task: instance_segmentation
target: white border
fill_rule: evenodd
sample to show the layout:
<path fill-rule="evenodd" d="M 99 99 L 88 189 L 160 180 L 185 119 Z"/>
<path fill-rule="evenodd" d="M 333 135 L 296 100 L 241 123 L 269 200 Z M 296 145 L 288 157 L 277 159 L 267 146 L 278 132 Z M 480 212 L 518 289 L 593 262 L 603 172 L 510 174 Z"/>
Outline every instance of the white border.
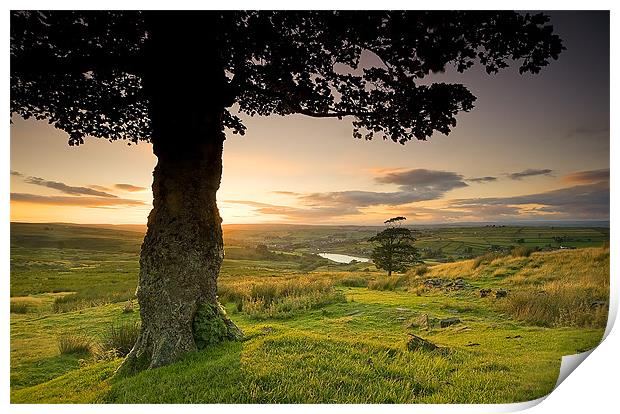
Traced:
<path fill-rule="evenodd" d="M 618 207 L 616 192 L 611 191 L 611 244 L 612 248 L 611 267 L 611 290 L 610 319 L 606 331 L 608 335 L 601 345 L 554 391 L 545 399 L 524 403 L 500 405 L 256 405 L 212 405 L 207 407 L 198 405 L 9 405 L 9 364 L 10 340 L 9 335 L 3 334 L 0 341 L 3 374 L 0 378 L 0 401 L 5 412 L 16 413 L 46 412 L 59 413 L 103 413 L 123 411 L 141 412 L 147 410 L 154 413 L 177 411 L 188 412 L 202 412 L 206 409 L 221 413 L 244 411 L 248 410 L 261 413 L 280 413 L 294 410 L 300 413 L 323 411 L 329 412 L 372 413 L 380 412 L 401 413 L 467 413 L 510 412 L 530 408 L 532 413 L 555 412 L 569 413 L 598 412 L 609 412 L 618 406 L 618 379 L 620 340 L 618 329 L 610 330 L 617 314 L 619 292 L 617 272 L 618 268 L 615 252 L 618 244 L 615 229 L 614 207 Z M 449 1 L 418 2 L 406 1 L 327 1 L 323 0 L 287 2 L 281 1 L 254 1 L 228 0 L 224 3 L 205 4 L 197 1 L 177 0 L 173 3 L 158 0 L 144 1 L 113 0 L 88 2 L 72 0 L 56 1 L 52 4 L 48 1 L 3 1 L 4 11 L 1 17 L 4 51 L 0 56 L 4 78 L 2 93 L 2 103 L 5 115 L 9 113 L 9 9 L 169 9 L 174 8 L 185 9 L 213 8 L 228 9 L 330 9 L 334 8 L 351 9 L 464 9 L 564 10 L 568 9 L 611 10 L 611 45 L 616 46 L 618 38 L 617 2 L 591 0 L 587 2 L 571 0 L 561 1 L 532 0 L 503 2 L 472 0 L 466 2 L 453 0 Z M 2 135 L 4 148 L 0 152 L 0 158 L 5 172 L 0 181 L 0 216 L 6 218 L 0 221 L 2 235 L 2 278 L 5 294 L 0 307 L 0 316 L 4 332 L 9 328 L 9 270 L 10 256 L 9 233 L 9 187 L 10 144 L 8 124 Z M 611 133 L 615 133 L 617 124 L 617 100 L 618 84 L 613 74 L 618 72 L 618 52 L 611 47 Z M 612 167 L 611 172 L 612 189 L 619 182 L 620 171 Z M 618 157 L 618 145 L 611 139 L 611 162 Z"/>

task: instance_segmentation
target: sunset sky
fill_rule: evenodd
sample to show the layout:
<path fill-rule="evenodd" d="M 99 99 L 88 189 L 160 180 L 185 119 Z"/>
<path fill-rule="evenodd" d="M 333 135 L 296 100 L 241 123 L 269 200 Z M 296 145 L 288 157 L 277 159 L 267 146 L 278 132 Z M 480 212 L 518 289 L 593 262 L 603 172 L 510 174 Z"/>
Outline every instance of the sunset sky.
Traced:
<path fill-rule="evenodd" d="M 490 77 L 478 66 L 463 74 L 447 73 L 433 76 L 432 81 L 462 82 L 478 97 L 474 111 L 459 114 L 457 128 L 447 137 L 436 133 L 428 142 L 415 141 L 404 145 L 379 140 L 361 141 L 351 137 L 351 119 L 323 120 L 303 116 L 242 118 L 248 130 L 244 137 L 228 134 L 224 150 L 224 172 L 218 199 L 224 224 L 237 223 L 379 224 L 391 216 L 404 215 L 410 224 L 479 221 L 557 220 L 609 219 L 609 14 L 605 12 L 551 12 L 552 23 L 568 49 L 539 75 L 519 75 L 514 67 Z M 91 138 L 81 147 L 68 147 L 66 134 L 41 121 L 25 121 L 14 116 L 11 128 L 11 220 L 35 222 L 120 223 L 145 223 L 152 201 L 151 190 L 152 170 L 156 162 L 149 143 L 134 145 Z"/>

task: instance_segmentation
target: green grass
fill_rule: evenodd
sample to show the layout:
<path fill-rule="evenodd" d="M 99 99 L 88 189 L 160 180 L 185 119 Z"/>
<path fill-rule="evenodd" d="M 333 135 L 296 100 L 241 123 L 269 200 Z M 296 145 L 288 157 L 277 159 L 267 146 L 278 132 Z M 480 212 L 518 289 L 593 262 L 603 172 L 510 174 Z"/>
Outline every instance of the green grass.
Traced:
<path fill-rule="evenodd" d="M 183 402 L 188 403 L 224 402 L 308 402 L 388 403 L 395 402 L 510 402 L 537 398 L 551 391 L 557 377 L 561 356 L 589 348 L 598 344 L 603 330 L 552 329 L 523 326 L 488 310 L 480 303 L 471 302 L 472 309 L 460 316 L 469 329 L 448 328 L 414 332 L 437 344 L 453 350 L 449 355 L 405 351 L 408 328 L 398 319 L 423 312 L 442 317 L 452 315 L 451 308 L 443 305 L 463 306 L 458 297 L 443 302 L 439 296 L 430 302 L 403 292 L 380 292 L 355 287 L 349 290 L 350 302 L 331 305 L 296 318 L 257 324 L 248 317 L 239 314 L 233 319 L 244 329 L 247 340 L 241 343 L 226 343 L 188 356 L 182 362 L 127 378 L 110 379 L 111 365 L 100 365 L 99 377 L 90 366 L 41 385 L 12 392 L 12 402 L 57 401 L 135 403 Z M 91 387 L 102 392 L 94 394 Z M 469 347 L 472 342 L 480 346 Z"/>
<path fill-rule="evenodd" d="M 276 226 L 271 229 L 273 258 L 263 251 L 242 251 L 265 241 L 266 233 L 261 228 L 236 226 L 224 235 L 237 251 L 225 260 L 219 281 L 220 297 L 232 319 L 244 330 L 244 342 L 227 342 L 190 354 L 176 364 L 123 378 L 112 376 L 121 360 L 108 355 L 103 358 L 86 353 L 60 354 L 57 339 L 64 335 L 87 338 L 100 346 L 108 340 L 110 326 L 131 326 L 140 320 L 137 303 L 133 312 L 124 312 L 126 299 L 122 292 L 133 292 L 137 280 L 140 233 L 117 230 L 108 232 L 64 225 L 45 231 L 45 225 L 12 226 L 11 267 L 11 307 L 27 311 L 11 313 L 11 403 L 266 403 L 498 403 L 530 400 L 546 395 L 555 385 L 562 356 L 593 348 L 601 340 L 606 307 L 582 308 L 580 304 L 608 300 L 609 249 L 589 249 L 486 258 L 474 267 L 474 260 L 429 266 L 389 278 L 367 264 L 321 266 L 310 272 L 300 269 L 307 240 L 337 252 L 353 254 L 364 246 L 367 228 L 342 227 L 349 244 L 334 236 L 334 229 Z M 454 249 L 478 243 L 482 252 L 486 243 L 503 237 L 507 243 L 518 235 L 528 241 L 537 237 L 537 228 L 469 228 L 461 229 L 427 230 L 436 243 Z M 464 279 L 471 287 L 455 291 L 419 288 L 427 278 Z M 410 332 L 443 347 L 443 352 L 407 351 L 406 345 Z M 522 297 L 531 304 L 534 292 L 547 291 L 546 300 L 535 312 L 517 306 Z M 436 322 L 427 329 L 416 322 L 425 317 L 432 321 L 457 316 L 462 323 L 441 329 Z M 54 303 L 71 303 L 74 298 L 95 298 L 92 303 L 55 314 Z M 508 298 L 478 297 L 480 288 L 509 289 Z M 582 236 L 575 228 L 571 237 L 587 240 L 594 230 L 585 228 Z M 263 301 L 257 312 L 248 309 L 246 303 Z M 105 238 L 115 241 L 126 238 L 117 250 Z M 552 237 L 551 229 L 542 229 L 540 238 Z M 555 311 L 572 308 L 573 314 Z M 604 312 L 592 319 L 592 312 Z"/>

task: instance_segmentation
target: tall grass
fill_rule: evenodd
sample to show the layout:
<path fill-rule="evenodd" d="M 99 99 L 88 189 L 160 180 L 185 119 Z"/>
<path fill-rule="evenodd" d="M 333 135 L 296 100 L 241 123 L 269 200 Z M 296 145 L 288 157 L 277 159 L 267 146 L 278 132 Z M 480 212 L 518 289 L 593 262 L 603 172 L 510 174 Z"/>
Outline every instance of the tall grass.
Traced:
<path fill-rule="evenodd" d="M 76 354 L 91 353 L 93 346 L 93 341 L 89 338 L 83 335 L 77 334 L 64 334 L 59 336 L 57 342 L 58 349 L 61 354 Z"/>
<path fill-rule="evenodd" d="M 494 261 L 495 260 L 506 256 L 506 254 L 505 253 L 495 252 L 490 252 L 483 255 L 477 257 L 473 259 L 472 264 L 472 269 L 477 269 L 480 265 L 484 264 L 488 264 Z"/>
<path fill-rule="evenodd" d="M 324 279 L 305 276 L 299 276 L 288 278 L 281 278 L 265 281 L 242 281 L 221 285 L 219 291 L 219 298 L 222 303 L 235 303 L 238 310 L 256 318 L 265 318 L 286 317 L 297 311 L 312 309 L 336 302 L 342 302 L 346 300 L 342 293 L 334 288 L 334 282 L 329 279 Z"/>
<path fill-rule="evenodd" d="M 337 282 L 341 285 L 347 287 L 367 287 L 368 283 L 368 281 L 366 278 L 358 276 L 350 276 L 341 279 Z"/>
<path fill-rule="evenodd" d="M 54 301 L 52 308 L 54 313 L 64 313 L 87 308 L 105 305 L 111 303 L 126 302 L 135 297 L 135 288 L 109 292 L 103 291 L 96 288 L 91 288 L 79 292 L 57 297 Z"/>
<path fill-rule="evenodd" d="M 100 350 L 106 353 L 112 353 L 118 356 L 126 356 L 130 352 L 137 340 L 140 330 L 140 322 L 123 322 L 125 323 L 114 324 L 110 325 L 104 334 L 101 341 Z"/>
<path fill-rule="evenodd" d="M 536 325 L 553 327 L 566 326 L 600 328 L 605 327 L 607 320 L 609 296 L 609 249 L 601 248 L 590 248 L 570 251 L 536 254 L 522 271 L 506 279 L 505 284 L 514 287 L 506 299 L 498 303 L 501 308 L 517 319 Z"/>
<path fill-rule="evenodd" d="M 10 305 L 10 313 L 19 314 L 23 314 L 28 313 L 29 309 L 29 307 L 27 303 L 21 302 L 11 302 Z"/>
<path fill-rule="evenodd" d="M 404 287 L 409 284 L 411 277 L 409 274 L 402 275 L 382 276 L 368 282 L 368 289 L 372 290 L 387 291 L 392 291 L 398 288 Z"/>

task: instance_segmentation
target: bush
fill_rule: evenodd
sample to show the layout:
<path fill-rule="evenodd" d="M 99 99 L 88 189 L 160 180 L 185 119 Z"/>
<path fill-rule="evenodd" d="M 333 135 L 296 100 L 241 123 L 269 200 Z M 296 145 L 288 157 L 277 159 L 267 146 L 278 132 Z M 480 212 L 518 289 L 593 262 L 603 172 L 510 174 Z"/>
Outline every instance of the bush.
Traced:
<path fill-rule="evenodd" d="M 102 339 L 100 352 L 111 352 L 119 356 L 126 356 L 130 352 L 137 340 L 140 332 L 140 322 L 125 322 L 118 324 L 113 324 L 109 326 Z"/>
<path fill-rule="evenodd" d="M 412 273 L 416 276 L 422 276 L 429 272 L 429 267 L 425 264 L 421 264 L 412 269 Z"/>
<path fill-rule="evenodd" d="M 58 337 L 58 348 L 61 354 L 76 354 L 91 353 L 93 347 L 93 343 L 91 339 L 85 336 L 76 334 L 64 334 Z"/>
<path fill-rule="evenodd" d="M 29 312 L 29 307 L 27 303 L 21 302 L 11 302 L 10 305 L 10 313 L 20 314 L 24 314 Z"/>

